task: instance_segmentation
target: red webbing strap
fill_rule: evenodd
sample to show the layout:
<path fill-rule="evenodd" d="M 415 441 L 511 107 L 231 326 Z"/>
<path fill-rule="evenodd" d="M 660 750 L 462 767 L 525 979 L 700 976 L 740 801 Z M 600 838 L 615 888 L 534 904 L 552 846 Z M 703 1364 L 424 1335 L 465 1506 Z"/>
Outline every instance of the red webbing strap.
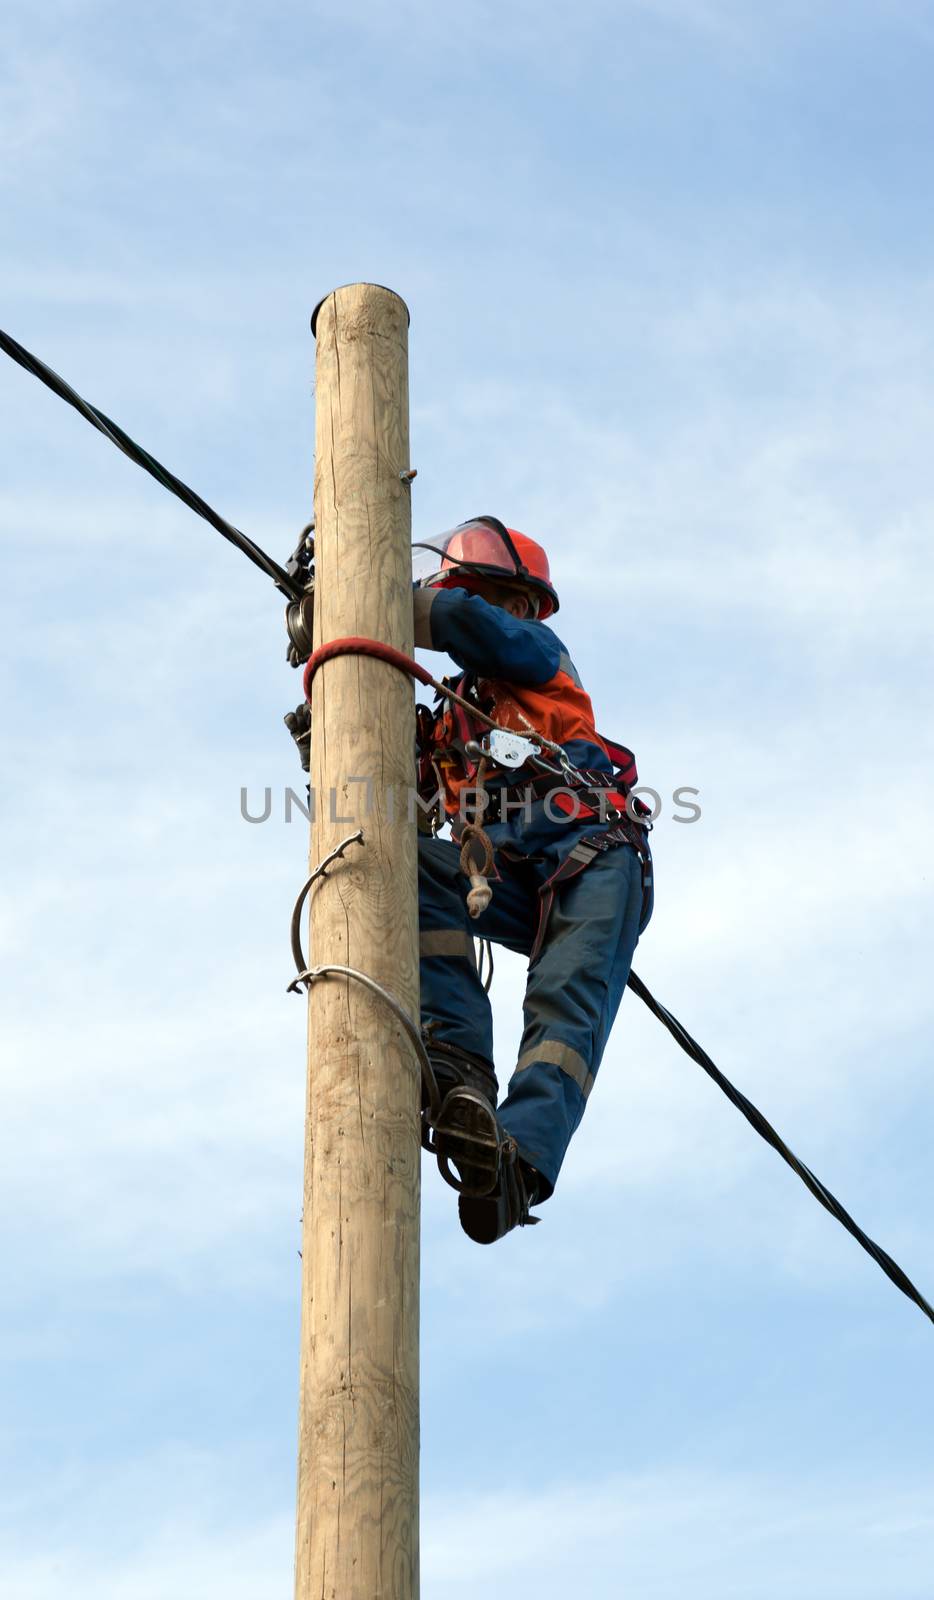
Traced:
<path fill-rule="evenodd" d="M 584 871 L 602 851 L 599 846 L 591 844 L 589 840 L 580 840 L 563 859 L 555 871 L 539 888 L 539 917 L 536 931 L 529 957 L 529 966 L 537 959 L 543 944 L 557 888 L 562 883 Z"/>
<path fill-rule="evenodd" d="M 638 774 L 634 755 L 629 749 L 598 733 L 597 737 L 601 741 L 614 765 L 616 776 L 630 788 L 635 787 L 638 782 Z"/>
<path fill-rule="evenodd" d="M 430 674 L 413 659 L 391 646 L 365 637 L 350 636 L 333 640 L 314 651 L 307 662 L 303 677 L 303 684 L 306 700 L 310 701 L 312 680 L 319 667 L 329 660 L 342 655 L 355 654 L 367 655 L 383 661 L 413 677 L 426 686 L 433 686 L 434 681 Z"/>

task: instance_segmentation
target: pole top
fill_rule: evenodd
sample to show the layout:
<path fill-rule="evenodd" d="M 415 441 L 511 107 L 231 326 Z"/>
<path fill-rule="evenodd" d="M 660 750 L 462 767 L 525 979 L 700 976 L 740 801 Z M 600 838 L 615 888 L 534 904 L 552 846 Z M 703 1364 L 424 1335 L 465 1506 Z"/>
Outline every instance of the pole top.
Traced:
<path fill-rule="evenodd" d="M 331 294 L 338 292 L 338 288 L 351 287 L 356 287 L 356 284 L 347 284 L 338 286 L 320 299 L 313 310 L 310 323 L 312 334 L 316 335 L 316 324 L 319 312 L 326 299 L 330 298 Z M 384 285 L 376 284 L 368 284 L 368 286 L 382 289 L 391 294 L 401 301 L 401 296 Z M 411 315 L 408 306 L 402 301 L 407 317 L 407 325 L 411 325 Z"/>

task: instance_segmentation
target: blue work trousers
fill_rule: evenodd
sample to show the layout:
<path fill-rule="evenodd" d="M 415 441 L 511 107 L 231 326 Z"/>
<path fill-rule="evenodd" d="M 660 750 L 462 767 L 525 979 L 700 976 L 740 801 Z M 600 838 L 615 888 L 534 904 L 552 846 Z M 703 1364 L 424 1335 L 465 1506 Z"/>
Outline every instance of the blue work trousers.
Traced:
<path fill-rule="evenodd" d="M 651 914 L 651 898 L 644 901 L 641 860 L 630 845 L 610 849 L 557 889 L 542 948 L 529 969 L 524 1004 L 524 1027 L 518 1060 L 498 1115 L 503 1127 L 515 1140 L 520 1154 L 544 1180 L 542 1199 L 552 1192 L 571 1138 L 581 1120 L 626 983 L 637 942 Z M 528 957 L 539 922 L 539 889 L 560 862 L 556 847 L 518 861 L 496 857 L 500 878 L 492 882 L 493 900 L 480 916 L 472 920 L 465 906 L 469 883 L 459 869 L 459 850 L 452 841 L 423 836 L 419 840 L 421 1023 L 432 1026 L 433 1036 L 493 1062 L 492 1008 L 477 972 L 474 939 L 486 939 Z"/>

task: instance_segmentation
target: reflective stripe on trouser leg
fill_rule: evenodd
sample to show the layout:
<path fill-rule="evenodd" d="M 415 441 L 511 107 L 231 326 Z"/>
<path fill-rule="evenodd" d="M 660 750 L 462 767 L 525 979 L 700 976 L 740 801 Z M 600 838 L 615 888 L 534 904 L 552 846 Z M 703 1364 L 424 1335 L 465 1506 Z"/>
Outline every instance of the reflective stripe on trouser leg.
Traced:
<path fill-rule="evenodd" d="M 418 841 L 421 1016 L 423 1025 L 432 1024 L 435 1037 L 493 1062 L 493 1034 L 490 1002 L 477 973 L 473 938 L 488 938 L 517 948 L 524 939 L 526 952 L 530 946 L 534 906 L 533 897 L 507 876 L 496 882 L 491 906 L 477 920 L 471 919 L 465 905 L 469 882 L 460 870 L 458 847 L 451 841 L 421 835 Z"/>
<path fill-rule="evenodd" d="M 642 902 L 641 865 L 634 849 L 624 845 L 605 854 L 558 890 L 543 949 L 529 973 L 524 1009 L 525 1025 L 517 1066 L 500 1111 L 501 1122 L 516 1140 L 522 1155 L 553 1189 L 571 1137 L 581 1120 L 624 989 L 638 939 Z"/>
<path fill-rule="evenodd" d="M 432 928 L 421 930 L 419 936 L 419 953 L 420 959 L 435 957 L 450 958 L 458 957 L 468 960 L 476 969 L 476 956 L 474 942 L 466 930 L 459 928 Z"/>

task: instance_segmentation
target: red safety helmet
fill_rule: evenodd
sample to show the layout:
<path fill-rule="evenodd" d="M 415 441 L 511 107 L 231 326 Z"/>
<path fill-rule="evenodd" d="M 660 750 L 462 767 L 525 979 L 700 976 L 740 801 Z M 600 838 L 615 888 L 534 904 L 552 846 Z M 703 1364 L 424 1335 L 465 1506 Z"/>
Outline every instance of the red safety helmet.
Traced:
<path fill-rule="evenodd" d="M 551 582 L 548 559 L 544 549 L 528 536 L 507 527 L 495 517 L 482 516 L 473 518 L 435 539 L 418 542 L 412 549 L 430 553 L 413 558 L 413 575 L 421 586 L 472 589 L 471 577 L 487 578 L 506 583 L 514 583 L 534 593 L 539 601 L 538 616 L 542 619 L 558 611 L 559 599 Z"/>

